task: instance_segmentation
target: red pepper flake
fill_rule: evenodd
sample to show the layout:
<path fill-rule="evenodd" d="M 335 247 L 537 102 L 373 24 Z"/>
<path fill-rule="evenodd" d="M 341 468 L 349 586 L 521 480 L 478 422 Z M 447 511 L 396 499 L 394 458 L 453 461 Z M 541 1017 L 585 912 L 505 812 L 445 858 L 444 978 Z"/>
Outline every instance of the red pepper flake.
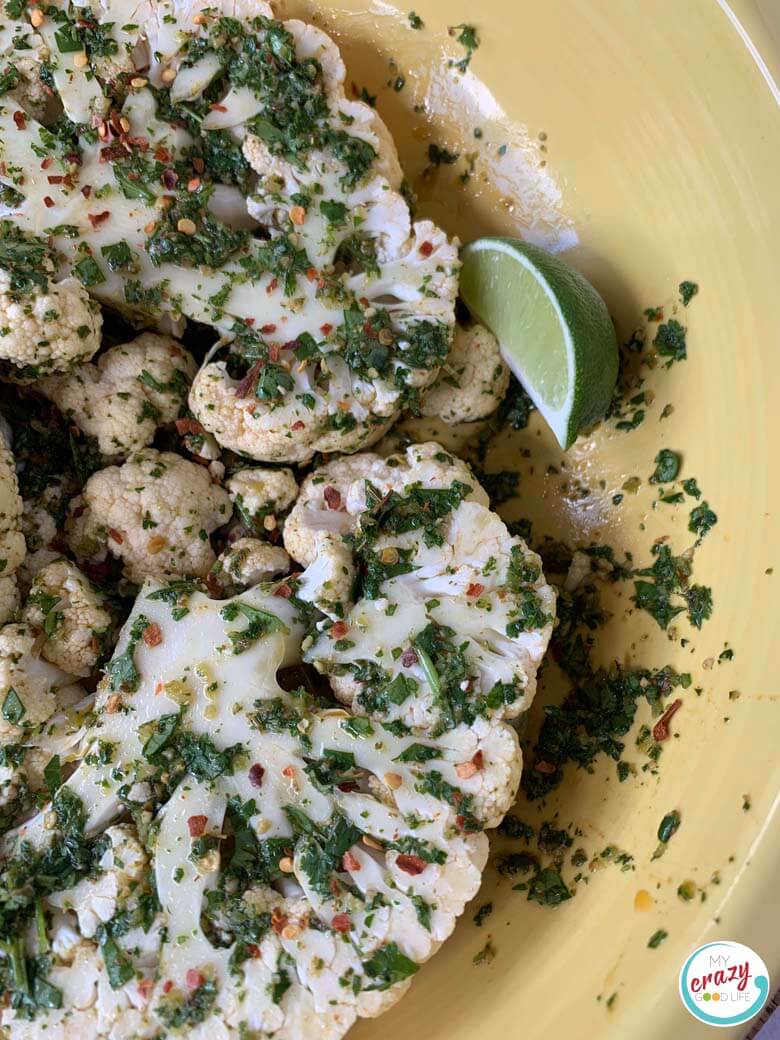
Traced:
<path fill-rule="evenodd" d="M 261 952 L 259 946 L 252 944 L 247 944 L 246 950 L 250 958 L 255 959 L 260 958 Z"/>
<path fill-rule="evenodd" d="M 162 146 L 158 146 L 154 153 L 154 159 L 159 162 L 163 163 L 167 163 L 171 161 L 171 155 L 169 151 Z"/>
<path fill-rule="evenodd" d="M 361 869 L 361 863 L 351 851 L 344 852 L 342 859 L 342 867 L 344 871 L 357 871 Z"/>
<path fill-rule="evenodd" d="M 289 779 L 294 778 L 295 774 L 295 768 L 292 766 L 285 766 L 281 771 L 283 776 Z"/>
<path fill-rule="evenodd" d="M 198 177 L 191 177 L 187 184 L 187 189 L 188 193 L 194 193 L 200 188 L 201 184 L 201 179 Z"/>
<path fill-rule="evenodd" d="M 292 595 L 292 590 L 290 586 L 286 584 L 280 584 L 274 591 L 273 595 L 285 599 L 289 599 Z"/>
<path fill-rule="evenodd" d="M 123 534 L 119 531 L 113 528 L 109 528 L 108 533 L 109 537 L 118 544 L 122 544 L 124 540 Z"/>
<path fill-rule="evenodd" d="M 472 598 L 476 598 L 480 596 L 483 592 L 485 587 L 480 583 L 470 583 L 467 589 L 467 596 Z"/>
<path fill-rule="evenodd" d="M 682 700 L 679 698 L 672 702 L 652 728 L 652 736 L 655 741 L 660 743 L 668 739 L 670 735 L 669 725 L 673 717 L 682 705 Z"/>
<path fill-rule="evenodd" d="M 256 788 L 261 788 L 265 771 L 264 767 L 257 762 L 250 767 L 248 774 L 250 785 Z"/>
<path fill-rule="evenodd" d="M 153 979 L 149 978 L 142 978 L 137 984 L 139 993 L 143 1000 L 148 1000 L 155 987 L 155 983 Z"/>
<path fill-rule="evenodd" d="M 80 188 L 82 194 L 85 199 L 91 197 L 92 189 L 91 185 L 85 185 Z"/>
<path fill-rule="evenodd" d="M 272 912 L 271 919 L 271 925 L 273 930 L 276 934 L 280 934 L 288 921 L 288 915 L 282 911 L 280 907 L 275 907 Z"/>
<path fill-rule="evenodd" d="M 261 371 L 265 364 L 265 359 L 258 359 L 237 386 L 236 391 L 236 396 L 240 398 L 248 397 L 253 389 Z"/>
<path fill-rule="evenodd" d="M 40 165 L 42 170 L 46 170 L 51 167 L 53 161 L 53 157 L 47 155 L 42 161 Z"/>
<path fill-rule="evenodd" d="M 341 506 L 341 496 L 339 491 L 332 486 L 329 485 L 324 488 L 323 495 L 329 510 L 338 510 Z"/>
<path fill-rule="evenodd" d="M 246 317 L 242 319 L 245 325 L 250 328 L 254 326 L 255 322 L 255 318 L 250 317 Z"/>
<path fill-rule="evenodd" d="M 325 322 L 320 327 L 321 333 L 325 336 L 329 335 L 333 329 L 333 324 Z"/>
<path fill-rule="evenodd" d="M 539 761 L 534 766 L 535 771 L 539 772 L 546 775 L 550 775 L 556 772 L 556 766 L 545 761 Z"/>
<path fill-rule="evenodd" d="M 337 785 L 337 786 L 340 791 L 347 793 L 354 792 L 359 790 L 359 786 L 356 782 L 352 781 L 346 781 Z"/>
<path fill-rule="evenodd" d="M 22 130 L 26 129 L 26 116 L 24 112 L 20 110 L 13 113 L 13 119 L 15 124 L 18 128 Z"/>
<path fill-rule="evenodd" d="M 64 179 L 64 177 L 60 175 L 48 175 L 47 180 L 50 185 L 58 185 L 62 183 Z"/>
<path fill-rule="evenodd" d="M 341 639 L 348 633 L 348 625 L 343 621 L 337 621 L 331 626 L 330 633 L 331 637 L 335 639 Z"/>
<path fill-rule="evenodd" d="M 165 994 L 169 993 L 172 989 L 174 984 L 172 980 L 168 979 L 162 984 L 162 989 Z"/>
<path fill-rule="evenodd" d="M 316 280 L 318 276 L 317 270 L 313 267 L 309 267 L 306 271 L 306 276 L 309 281 L 312 282 Z"/>
<path fill-rule="evenodd" d="M 208 822 L 208 817 L 205 815 L 194 815 L 188 818 L 187 822 L 189 833 L 191 837 L 199 837 L 204 833 Z"/>
<path fill-rule="evenodd" d="M 421 874 L 427 867 L 427 862 L 419 856 L 407 854 L 400 854 L 395 861 L 399 869 L 408 874 L 415 876 Z"/>
<path fill-rule="evenodd" d="M 348 915 L 343 913 L 341 913 L 334 916 L 330 925 L 335 932 L 344 933 L 351 931 L 351 921 Z"/>
<path fill-rule="evenodd" d="M 219 103 L 214 102 L 209 105 L 210 110 L 219 112 L 223 112 L 223 113 L 228 111 L 227 107 Z"/>
<path fill-rule="evenodd" d="M 408 668 L 414 666 L 418 661 L 418 656 L 416 652 L 413 648 L 409 648 L 401 655 L 401 662 L 402 666 Z"/>
<path fill-rule="evenodd" d="M 149 623 L 143 631 L 142 637 L 145 644 L 150 647 L 155 647 L 161 644 L 162 640 L 162 633 L 160 627 L 157 623 Z"/>
<path fill-rule="evenodd" d="M 192 163 L 193 169 L 199 174 L 204 172 L 205 167 L 205 163 L 203 158 L 197 157 L 192 159 Z"/>
<path fill-rule="evenodd" d="M 53 199 L 49 196 L 45 196 L 43 200 L 44 204 L 47 208 L 52 208 L 55 204 Z"/>
<path fill-rule="evenodd" d="M 478 750 L 473 757 L 471 761 L 478 770 L 482 770 L 484 762 L 484 758 L 482 750 Z"/>
<path fill-rule="evenodd" d="M 431 242 L 425 241 L 420 245 L 419 249 L 419 253 L 424 257 L 430 257 L 433 252 L 434 248 Z"/>
<path fill-rule="evenodd" d="M 197 989 L 204 984 L 205 980 L 201 972 L 195 969 L 189 969 L 187 972 L 185 977 L 187 988 L 191 990 Z"/>
<path fill-rule="evenodd" d="M 183 418 L 176 420 L 175 424 L 177 431 L 180 435 L 191 434 L 201 434 L 206 432 L 201 423 L 192 418 Z"/>
<path fill-rule="evenodd" d="M 266 323 L 261 328 L 261 332 L 264 334 L 270 334 L 274 332 L 277 328 L 276 324 L 272 323 Z"/>
<path fill-rule="evenodd" d="M 97 214 L 88 214 L 88 218 L 93 228 L 96 228 L 110 217 L 110 213 L 109 209 Z"/>
<path fill-rule="evenodd" d="M 291 429 L 293 431 L 297 431 L 303 429 L 305 426 L 305 422 L 299 420 L 292 424 Z"/>
<path fill-rule="evenodd" d="M 279 360 L 280 348 L 278 344 L 273 343 L 268 345 L 268 356 L 270 361 L 275 363 Z"/>
<path fill-rule="evenodd" d="M 266 289 L 266 293 L 269 295 L 276 291 L 278 287 L 279 283 L 277 278 L 273 278 L 269 283 Z"/>

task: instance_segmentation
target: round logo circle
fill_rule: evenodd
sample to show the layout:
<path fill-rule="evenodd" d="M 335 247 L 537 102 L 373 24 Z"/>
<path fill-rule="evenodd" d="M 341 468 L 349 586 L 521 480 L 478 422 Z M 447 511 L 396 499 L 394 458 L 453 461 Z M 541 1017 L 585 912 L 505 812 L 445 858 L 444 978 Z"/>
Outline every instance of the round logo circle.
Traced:
<path fill-rule="evenodd" d="M 739 943 L 721 939 L 707 944 L 696 949 L 685 962 L 679 975 L 679 991 L 684 1006 L 699 1022 L 718 1027 L 729 1027 L 747 1022 L 760 1012 L 768 998 L 770 991 L 768 970 L 760 956 L 750 948 Z"/>

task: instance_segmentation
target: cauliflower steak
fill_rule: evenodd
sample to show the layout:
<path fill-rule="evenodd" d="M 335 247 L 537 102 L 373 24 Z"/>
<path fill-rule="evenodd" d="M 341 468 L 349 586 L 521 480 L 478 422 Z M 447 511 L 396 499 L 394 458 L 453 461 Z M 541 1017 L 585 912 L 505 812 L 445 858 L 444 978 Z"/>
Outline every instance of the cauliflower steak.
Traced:
<path fill-rule="evenodd" d="M 36 93 L 20 88 L 0 106 L 1 182 L 6 200 L 0 266 L 0 297 L 9 330 L 0 347 L 21 380 L 63 372 L 90 358 L 98 345 L 99 322 L 87 294 L 143 324 L 172 329 L 188 319 L 214 327 L 221 337 L 192 383 L 189 403 L 196 420 L 224 446 L 257 461 L 308 462 L 316 452 L 355 451 L 378 440 L 406 406 L 416 409 L 447 358 L 452 338 L 458 267 L 457 245 L 429 221 L 411 221 L 394 144 L 375 109 L 345 96 L 345 68 L 335 44 L 319 29 L 296 20 L 277 21 L 266 6 L 228 1 L 197 12 L 184 2 L 93 3 L 77 7 L 65 1 L 7 21 L 0 44 L 10 62 L 22 33 L 49 97 L 59 99 L 66 117 L 53 120 L 43 113 Z M 142 447 L 143 432 L 129 430 L 116 399 L 103 418 L 90 400 L 113 373 L 101 363 L 78 376 L 87 397 L 80 408 L 116 455 Z M 64 389 L 72 411 L 76 384 L 70 379 Z M 57 330 L 41 327 L 57 312 Z"/>

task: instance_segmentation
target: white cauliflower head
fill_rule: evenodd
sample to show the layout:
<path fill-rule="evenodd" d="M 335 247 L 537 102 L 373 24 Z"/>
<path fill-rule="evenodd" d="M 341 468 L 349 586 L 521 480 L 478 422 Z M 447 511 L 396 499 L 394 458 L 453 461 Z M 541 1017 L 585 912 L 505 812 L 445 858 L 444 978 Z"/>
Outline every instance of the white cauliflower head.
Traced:
<path fill-rule="evenodd" d="M 54 282 L 55 265 L 53 253 L 43 241 L 26 234 L 9 221 L 0 221 L 2 237 L 0 251 L 0 358 L 9 363 L 8 377 L 20 382 L 31 382 L 55 372 L 64 372 L 89 359 L 99 348 L 102 319 L 99 307 L 93 302 L 80 282 L 70 276 Z"/>
<path fill-rule="evenodd" d="M 175 421 L 185 404 L 190 384 L 197 368 L 192 355 L 171 337 L 143 333 L 130 342 L 113 347 L 101 354 L 96 362 L 79 366 L 67 375 L 46 379 L 40 385 L 41 392 L 54 402 L 63 414 L 74 421 L 83 432 L 96 438 L 101 454 L 107 457 L 123 458 L 151 444 L 158 427 Z"/>
<path fill-rule="evenodd" d="M 232 507 L 228 493 L 212 482 L 208 470 L 173 453 L 147 449 L 133 456 L 120 467 L 113 466 L 99 471 L 89 478 L 81 495 L 71 503 L 68 536 L 70 546 L 80 559 L 101 560 L 109 552 L 123 562 L 125 575 L 131 581 L 140 583 L 148 576 L 168 577 L 179 576 L 205 577 L 216 559 L 209 540 L 211 533 L 230 519 Z"/>
<path fill-rule="evenodd" d="M 474 421 L 486 418 L 498 407 L 505 395 L 509 384 L 509 369 L 501 355 L 498 342 L 491 332 L 481 325 L 475 324 L 468 327 L 457 326 L 450 353 L 434 385 L 427 391 L 421 410 L 422 416 L 439 419 L 449 424 Z"/>
<path fill-rule="evenodd" d="M 71 675 L 85 677 L 94 672 L 113 633 L 115 625 L 114 614 L 106 598 L 73 563 L 63 559 L 42 568 L 35 576 L 21 616 L 43 640 L 39 649 L 44 658 Z"/>

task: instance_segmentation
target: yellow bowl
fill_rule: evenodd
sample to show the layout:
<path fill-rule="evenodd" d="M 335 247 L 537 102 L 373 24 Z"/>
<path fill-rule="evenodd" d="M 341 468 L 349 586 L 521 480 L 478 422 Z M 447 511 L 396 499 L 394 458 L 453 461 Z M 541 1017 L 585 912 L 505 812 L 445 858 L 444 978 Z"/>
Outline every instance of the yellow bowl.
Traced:
<path fill-rule="evenodd" d="M 611 843 L 633 854 L 635 871 L 606 867 L 557 910 L 536 907 L 489 871 L 475 907 L 491 899 L 495 910 L 480 930 L 465 919 L 445 948 L 420 972 L 409 995 L 387 1016 L 354 1029 L 355 1040 L 504 1038 L 701 1037 L 705 1029 L 685 1012 L 677 994 L 678 969 L 695 946 L 718 937 L 747 943 L 763 956 L 777 986 L 780 963 L 777 864 L 780 854 L 777 683 L 771 653 L 780 643 L 777 600 L 780 579 L 774 451 L 780 440 L 780 273 L 777 256 L 780 237 L 780 94 L 772 77 L 780 72 L 780 14 L 769 0 L 543 0 L 413 0 L 425 28 L 410 29 L 407 11 L 382 0 L 291 0 L 284 14 L 302 14 L 336 36 L 357 89 L 367 88 L 393 132 L 421 211 L 464 239 L 487 233 L 521 234 L 558 249 L 601 290 L 623 334 L 640 324 L 643 308 L 663 305 L 671 315 L 679 281 L 692 278 L 702 288 L 688 310 L 676 315 L 688 325 L 689 360 L 648 374 L 655 400 L 643 425 L 630 434 L 607 429 L 577 443 L 565 460 L 540 423 L 504 441 L 492 464 L 515 462 L 523 472 L 521 498 L 507 507 L 509 517 L 530 516 L 536 532 L 576 541 L 602 540 L 646 560 L 653 537 L 668 533 L 677 552 L 689 545 L 686 507 L 651 509 L 656 493 L 647 483 L 654 456 L 664 446 L 684 452 L 684 476 L 695 476 L 720 520 L 696 555 L 696 580 L 714 588 L 715 611 L 700 633 L 682 626 L 673 642 L 644 614 L 630 611 L 630 586 L 616 590 L 615 616 L 598 641 L 601 661 L 676 667 L 694 674 L 674 727 L 680 737 L 665 746 L 659 770 L 617 783 L 614 763 L 601 761 L 593 774 L 573 771 L 543 809 L 521 807 L 523 815 L 578 825 L 591 853 Z M 482 41 L 463 77 L 447 64 L 464 53 L 446 27 L 473 21 Z M 683 821 L 662 859 L 651 861 L 659 820 L 676 807 Z M 457 163 L 423 174 L 431 141 L 462 154 Z M 681 902 L 676 886 L 689 878 L 706 891 L 706 901 Z M 632 474 L 642 477 L 642 488 L 614 508 L 611 498 Z M 491 963 L 471 964 L 489 935 L 497 953 Z M 561 696 L 548 675 L 538 703 Z M 669 936 L 656 950 L 646 944 L 657 928 Z M 735 650 L 733 662 L 716 663 L 726 643 Z M 673 403 L 673 415 L 658 421 L 665 403 Z M 723 1033 L 744 1036 L 745 1025 Z"/>

